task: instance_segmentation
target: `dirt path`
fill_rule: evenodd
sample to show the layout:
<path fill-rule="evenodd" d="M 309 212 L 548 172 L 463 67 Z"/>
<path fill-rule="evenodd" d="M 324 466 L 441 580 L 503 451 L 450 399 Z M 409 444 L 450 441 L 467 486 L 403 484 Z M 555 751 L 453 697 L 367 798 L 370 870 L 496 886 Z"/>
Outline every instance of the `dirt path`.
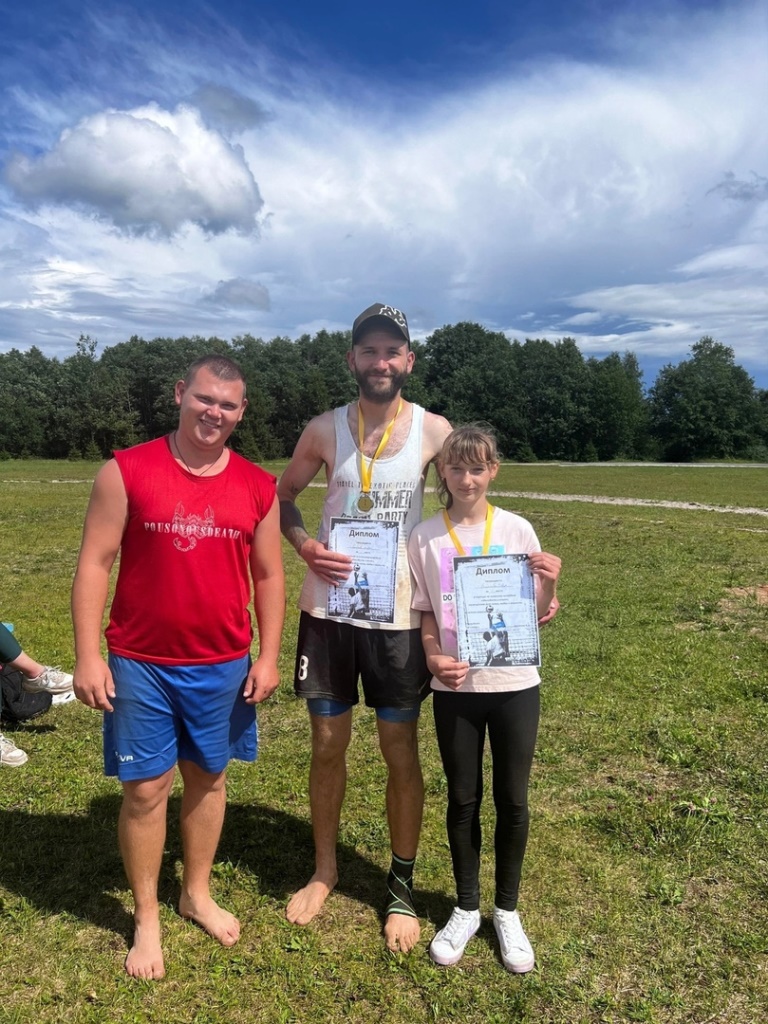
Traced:
<path fill-rule="evenodd" d="M 703 504 L 696 502 L 689 502 L 604 496 L 515 491 L 488 491 L 491 496 L 562 502 L 577 502 L 606 505 L 651 507 L 725 513 L 768 517 L 768 509 Z M 325 483 L 313 482 L 310 487 L 326 487 Z M 434 487 L 426 487 L 427 491 L 434 492 Z"/>
<path fill-rule="evenodd" d="M 565 502 L 579 502 L 620 506 L 635 506 L 704 511 L 768 517 L 768 509 L 714 505 L 691 502 L 587 495 L 565 494 L 553 494 L 538 492 L 506 491 L 489 492 L 506 497 Z"/>
<path fill-rule="evenodd" d="M 502 497 L 561 502 L 575 502 L 621 506 L 634 506 L 728 513 L 739 515 L 753 515 L 768 517 L 768 509 L 702 504 L 704 503 L 589 495 L 515 491 L 492 491 L 488 493 Z M 55 479 L 47 481 L 25 480 L 6 480 L 5 483 L 27 484 L 32 483 L 71 484 L 91 483 L 91 479 Z M 310 487 L 326 487 L 325 482 L 311 482 Z M 427 491 L 435 490 L 428 486 Z"/>

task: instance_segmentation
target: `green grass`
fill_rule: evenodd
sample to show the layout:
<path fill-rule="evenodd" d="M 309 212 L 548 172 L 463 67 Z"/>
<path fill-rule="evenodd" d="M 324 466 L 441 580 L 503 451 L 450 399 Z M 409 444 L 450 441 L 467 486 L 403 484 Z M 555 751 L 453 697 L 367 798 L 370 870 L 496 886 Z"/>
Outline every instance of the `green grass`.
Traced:
<path fill-rule="evenodd" d="M 383 806 L 384 777 L 371 713 L 357 712 L 341 833 L 341 882 L 320 919 L 305 929 L 291 928 L 283 917 L 285 901 L 308 877 L 312 851 L 307 799 L 309 740 L 306 711 L 290 690 L 296 615 L 290 610 L 281 666 L 284 686 L 260 712 L 262 754 L 256 766 L 231 766 L 229 809 L 214 875 L 215 894 L 243 921 L 243 938 L 225 951 L 175 914 L 181 856 L 174 795 L 161 884 L 168 978 L 158 984 L 129 982 L 122 971 L 132 907 L 116 846 L 117 784 L 101 776 L 99 718 L 81 705 L 60 707 L 11 735 L 31 756 L 25 768 L 0 770 L 0 1020 L 10 1022 L 233 1022 L 462 1022 L 759 1024 L 768 1004 L 768 606 L 758 602 L 754 589 L 766 583 L 766 519 L 759 516 L 548 501 L 497 499 L 532 520 L 545 547 L 563 556 L 562 613 L 543 635 L 543 713 L 531 793 L 532 827 L 519 908 L 537 953 L 537 970 L 520 979 L 501 969 L 487 912 L 493 892 L 490 854 L 483 866 L 484 924 L 458 967 L 441 970 L 430 963 L 425 944 L 450 911 L 453 886 L 444 828 L 445 789 L 428 710 L 420 723 L 427 799 L 417 878 L 424 939 L 412 956 L 387 955 L 378 932 L 388 848 Z M 4 571 L 0 617 L 14 621 L 19 638 L 37 658 L 71 667 L 68 594 L 93 467 L 85 463 L 0 462 L 0 549 Z M 766 470 L 542 466 L 504 466 L 498 486 L 508 490 L 645 497 L 764 508 Z M 291 610 L 301 578 L 301 562 L 286 549 Z M 323 491 L 312 488 L 303 501 L 308 521 L 316 523 Z M 484 818 L 487 838 L 493 821 L 489 792 Z"/>
<path fill-rule="evenodd" d="M 728 506 L 734 505 L 767 509 L 768 473 L 766 469 L 747 464 L 736 467 L 716 467 L 692 465 L 677 467 L 652 464 L 619 466 L 541 464 L 503 465 L 496 482 L 497 489 L 554 494 L 593 495 L 660 500 L 671 500 Z"/>

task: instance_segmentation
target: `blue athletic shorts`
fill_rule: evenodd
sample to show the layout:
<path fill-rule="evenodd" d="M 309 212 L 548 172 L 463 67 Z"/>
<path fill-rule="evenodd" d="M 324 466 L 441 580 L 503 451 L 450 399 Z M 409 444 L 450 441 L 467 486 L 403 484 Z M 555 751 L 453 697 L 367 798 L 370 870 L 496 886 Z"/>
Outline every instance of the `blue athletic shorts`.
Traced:
<path fill-rule="evenodd" d="M 254 761 L 257 754 L 256 706 L 247 704 L 241 694 L 250 666 L 250 656 L 212 665 L 174 666 L 158 665 L 109 654 L 109 664 L 115 684 L 116 696 L 112 700 L 114 712 L 104 712 L 103 733 L 105 774 L 127 782 L 156 777 L 173 767 L 179 759 L 191 761 L 206 772 L 217 774 L 225 769 L 231 759 Z"/>

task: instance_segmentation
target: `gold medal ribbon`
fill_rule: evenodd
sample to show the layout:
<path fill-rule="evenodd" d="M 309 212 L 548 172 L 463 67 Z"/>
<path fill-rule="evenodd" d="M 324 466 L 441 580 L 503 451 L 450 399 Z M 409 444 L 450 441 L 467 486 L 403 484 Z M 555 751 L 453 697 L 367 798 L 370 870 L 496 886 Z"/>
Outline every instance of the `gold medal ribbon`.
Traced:
<path fill-rule="evenodd" d="M 362 494 L 370 494 L 371 488 L 373 467 L 374 463 L 386 445 L 392 433 L 395 422 L 401 411 L 403 402 L 401 397 L 395 415 L 386 428 L 373 456 L 366 464 L 367 457 L 363 454 L 364 432 L 364 419 L 358 402 L 358 432 L 360 452 L 360 473 L 362 490 Z"/>
<path fill-rule="evenodd" d="M 482 554 L 487 555 L 490 549 L 491 531 L 493 510 L 493 506 L 488 504 L 486 514 Z M 460 556 L 465 556 L 465 551 L 454 530 L 446 509 L 443 509 L 443 518 L 453 545 Z"/>

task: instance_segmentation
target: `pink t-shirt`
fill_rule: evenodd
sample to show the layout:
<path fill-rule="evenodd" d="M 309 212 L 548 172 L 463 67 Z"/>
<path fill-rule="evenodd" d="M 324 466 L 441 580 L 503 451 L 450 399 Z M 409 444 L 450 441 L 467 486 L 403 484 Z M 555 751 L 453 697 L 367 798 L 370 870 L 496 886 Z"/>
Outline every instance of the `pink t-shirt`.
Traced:
<path fill-rule="evenodd" d="M 441 512 L 416 526 L 410 537 L 408 547 L 409 562 L 414 581 L 414 597 L 411 606 L 417 610 L 434 612 L 437 621 L 443 653 L 458 658 L 454 601 L 453 558 L 461 554 L 454 548 Z M 466 680 L 459 691 L 452 691 L 433 676 L 431 683 L 432 689 L 450 692 L 487 692 L 519 690 L 537 685 L 539 681 L 538 669 L 532 666 L 499 667 L 483 666 L 469 669 Z M 530 523 L 519 515 L 494 507 L 489 554 L 529 554 L 542 549 Z M 485 522 L 468 526 L 452 524 L 466 555 L 482 555 Z"/>
<path fill-rule="evenodd" d="M 232 451 L 224 471 L 214 476 L 195 476 L 177 465 L 166 437 L 114 453 L 128 496 L 128 520 L 121 544 L 120 567 L 106 635 L 109 651 L 120 656 L 167 665 L 213 664 L 241 657 L 251 649 L 252 629 L 248 606 L 251 600 L 250 555 L 255 529 L 271 508 L 275 497 L 275 478 Z"/>

